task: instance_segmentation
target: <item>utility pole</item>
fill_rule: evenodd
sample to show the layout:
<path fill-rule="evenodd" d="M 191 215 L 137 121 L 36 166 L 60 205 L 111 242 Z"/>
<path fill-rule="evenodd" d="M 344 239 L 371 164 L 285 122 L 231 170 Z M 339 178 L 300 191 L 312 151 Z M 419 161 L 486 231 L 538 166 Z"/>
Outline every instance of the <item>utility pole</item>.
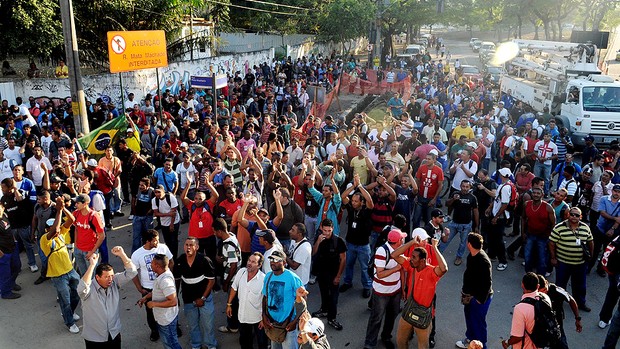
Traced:
<path fill-rule="evenodd" d="M 81 132 L 85 134 L 90 133 L 88 122 L 85 100 L 85 96 L 82 81 L 78 48 L 72 4 L 72 0 L 60 0 L 60 7 L 63 33 L 64 39 L 67 64 L 69 71 L 68 77 L 70 85 L 71 97 L 75 128 L 77 133 Z"/>
<path fill-rule="evenodd" d="M 375 57 L 378 57 L 379 61 L 379 66 L 381 66 L 382 59 L 381 46 L 381 28 L 382 24 L 381 20 L 382 14 L 382 6 L 383 0 L 378 0 L 377 3 L 377 11 L 375 21 L 375 31 L 376 29 L 375 38 Z"/>

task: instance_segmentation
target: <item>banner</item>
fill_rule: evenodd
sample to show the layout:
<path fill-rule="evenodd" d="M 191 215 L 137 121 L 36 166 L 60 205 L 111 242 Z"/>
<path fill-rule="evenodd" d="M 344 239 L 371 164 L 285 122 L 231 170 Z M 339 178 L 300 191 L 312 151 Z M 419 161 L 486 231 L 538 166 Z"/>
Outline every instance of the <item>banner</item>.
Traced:
<path fill-rule="evenodd" d="M 116 145 L 120 139 L 125 139 L 129 148 L 135 152 L 139 152 L 141 148 L 139 138 L 140 135 L 136 127 L 124 116 L 120 115 L 114 119 L 104 124 L 83 137 L 78 139 L 78 142 L 82 150 L 87 150 L 91 154 L 91 158 L 99 159 L 105 155 L 105 149 L 110 146 L 116 148 Z M 132 135 L 127 133 L 127 129 L 133 127 L 133 131 L 134 131 Z"/>

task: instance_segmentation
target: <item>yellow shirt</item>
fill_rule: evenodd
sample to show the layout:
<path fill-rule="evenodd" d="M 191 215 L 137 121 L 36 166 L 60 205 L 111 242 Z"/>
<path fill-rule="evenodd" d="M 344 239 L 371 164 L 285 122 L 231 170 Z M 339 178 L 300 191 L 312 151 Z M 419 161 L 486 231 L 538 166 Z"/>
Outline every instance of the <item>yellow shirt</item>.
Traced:
<path fill-rule="evenodd" d="M 48 240 L 46 233 L 40 238 L 40 246 L 42 251 L 48 258 L 48 262 L 47 277 L 57 277 L 65 274 L 71 271 L 73 267 L 65 244 L 72 242 L 70 240 L 69 229 L 61 226 L 59 235 L 52 240 Z M 56 251 L 52 253 L 51 251 Z"/>
<path fill-rule="evenodd" d="M 452 136 L 458 141 L 461 135 L 465 135 L 470 140 L 475 138 L 474 132 L 470 126 L 464 128 L 460 126 L 457 126 L 457 127 L 453 129 Z"/>
<path fill-rule="evenodd" d="M 360 178 L 360 182 L 362 185 L 366 185 L 368 181 L 368 169 L 365 158 L 360 159 L 356 155 L 350 162 L 350 164 L 353 169 L 354 173 L 358 174 Z"/>
<path fill-rule="evenodd" d="M 57 78 L 68 78 L 68 72 L 69 74 L 68 68 L 69 67 L 65 65 L 61 67 L 59 66 L 58 65 L 55 69 L 55 74 Z"/>

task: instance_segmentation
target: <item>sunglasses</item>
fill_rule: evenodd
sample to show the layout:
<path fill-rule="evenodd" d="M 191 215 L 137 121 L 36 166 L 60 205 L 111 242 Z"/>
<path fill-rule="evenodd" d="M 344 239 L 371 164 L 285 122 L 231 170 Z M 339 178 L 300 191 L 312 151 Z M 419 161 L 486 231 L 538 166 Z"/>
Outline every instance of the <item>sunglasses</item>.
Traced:
<path fill-rule="evenodd" d="M 570 213 L 569 215 L 572 217 L 579 217 L 582 215 L 578 213 Z"/>

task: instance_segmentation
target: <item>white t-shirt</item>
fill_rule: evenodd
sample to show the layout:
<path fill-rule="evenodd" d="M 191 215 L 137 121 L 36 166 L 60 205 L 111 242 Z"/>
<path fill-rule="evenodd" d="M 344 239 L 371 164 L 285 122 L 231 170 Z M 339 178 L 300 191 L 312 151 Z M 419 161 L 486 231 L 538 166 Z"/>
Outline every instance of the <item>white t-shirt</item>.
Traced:
<path fill-rule="evenodd" d="M 179 223 L 180 221 L 179 207 L 178 202 L 175 196 L 170 194 L 166 194 L 170 197 L 170 204 L 169 206 L 165 196 L 159 201 L 159 208 L 157 205 L 157 198 L 152 199 L 152 210 L 158 209 L 160 213 L 170 213 L 172 208 L 177 208 L 177 211 L 174 223 L 175 224 Z M 162 226 L 169 226 L 171 222 L 171 218 L 168 216 L 160 217 L 160 222 Z"/>
<path fill-rule="evenodd" d="M 558 154 L 558 149 L 555 143 L 551 141 L 547 144 L 545 144 L 544 140 L 539 140 L 536 144 L 534 148 L 539 158 L 548 159 L 544 163 L 544 165 L 551 165 L 552 163 L 551 157 Z"/>
<path fill-rule="evenodd" d="M 506 148 L 510 148 L 514 144 L 516 148 L 516 142 L 520 140 L 521 141 L 523 142 L 523 148 L 526 152 L 528 148 L 528 141 L 524 137 L 520 137 L 515 135 L 509 137 L 505 140 L 504 145 Z M 519 150 L 521 149 L 515 149 L 515 151 Z"/>
<path fill-rule="evenodd" d="M 305 238 L 298 243 L 292 240 L 289 249 L 289 255 L 292 260 L 300 264 L 298 268 L 294 269 L 290 268 L 292 272 L 296 274 L 301 280 L 303 285 L 306 285 L 309 281 L 311 265 L 312 249 L 312 244 Z"/>
<path fill-rule="evenodd" d="M 45 163 L 48 169 L 51 170 L 52 166 L 48 158 L 44 156 L 39 161 L 33 156 L 27 160 L 26 165 L 26 172 L 31 172 L 31 178 L 35 186 L 42 186 L 42 180 L 44 175 L 44 171 L 41 167 L 41 163 Z"/>
<path fill-rule="evenodd" d="M 185 167 L 184 163 L 179 163 L 176 168 L 176 172 L 180 181 L 180 186 L 179 188 L 183 189 L 187 186 L 187 182 L 186 173 L 188 173 L 192 181 L 190 188 L 191 189 L 196 187 L 196 173 L 198 172 L 193 163 L 190 162 L 189 166 Z"/>
<path fill-rule="evenodd" d="M 511 186 L 506 183 L 502 183 L 504 184 L 500 184 L 498 190 L 496 191 L 496 195 L 495 199 L 493 203 L 493 208 L 492 210 L 493 216 L 497 215 L 500 209 L 503 204 L 509 204 L 511 197 Z M 510 214 L 506 209 L 504 212 L 506 219 L 510 218 Z"/>
<path fill-rule="evenodd" d="M 149 250 L 146 250 L 143 245 L 131 255 L 131 260 L 138 269 L 140 283 L 143 288 L 152 289 L 155 280 L 158 276 L 151 270 L 151 263 L 155 254 L 164 254 L 170 259 L 174 256 L 166 245 L 160 242 L 157 247 Z"/>
<path fill-rule="evenodd" d="M 457 165 L 456 170 L 453 176 L 452 184 L 452 188 L 457 189 L 455 190 L 460 190 L 460 186 L 462 181 L 466 179 L 470 180 L 476 175 L 478 169 L 477 164 L 474 160 L 470 159 L 467 164 L 463 165 L 472 173 L 471 177 L 466 174 L 459 164 Z"/>
<path fill-rule="evenodd" d="M 278 246 L 274 244 L 271 248 L 265 251 L 264 256 L 264 262 L 262 266 L 262 271 L 266 274 L 272 271 L 268 258 L 277 248 L 278 250 Z"/>
<path fill-rule="evenodd" d="M 487 147 L 487 144 L 484 144 L 486 148 L 486 154 L 485 158 L 487 159 L 491 159 L 491 151 L 492 145 L 495 140 L 495 136 L 493 134 L 489 133 L 488 133 L 486 137 L 487 140 L 489 145 Z"/>
<path fill-rule="evenodd" d="M 3 153 L 5 159 L 10 159 L 14 160 L 17 165 L 21 165 L 22 163 L 22 154 L 20 154 L 20 148 L 16 146 L 15 146 L 13 150 L 9 148 L 4 149 Z"/>
<path fill-rule="evenodd" d="M 263 300 L 262 290 L 264 283 L 265 274 L 259 269 L 257 273 L 249 282 L 247 279 L 248 273 L 246 268 L 241 268 L 234 277 L 231 287 L 236 291 L 239 298 L 239 303 L 238 318 L 240 323 L 249 324 L 256 324 L 262 320 L 262 298 Z"/>
<path fill-rule="evenodd" d="M 41 136 L 41 146 L 45 156 L 48 156 L 49 154 L 49 147 L 51 143 L 53 140 L 51 135 L 47 136 Z"/>
<path fill-rule="evenodd" d="M 172 272 L 168 269 L 156 278 L 153 285 L 152 298 L 153 302 L 161 302 L 166 300 L 166 297 L 176 293 L 175 280 Z M 173 307 L 164 308 L 158 307 L 153 308 L 153 314 L 157 323 L 162 326 L 168 326 L 178 315 L 178 304 Z"/>

